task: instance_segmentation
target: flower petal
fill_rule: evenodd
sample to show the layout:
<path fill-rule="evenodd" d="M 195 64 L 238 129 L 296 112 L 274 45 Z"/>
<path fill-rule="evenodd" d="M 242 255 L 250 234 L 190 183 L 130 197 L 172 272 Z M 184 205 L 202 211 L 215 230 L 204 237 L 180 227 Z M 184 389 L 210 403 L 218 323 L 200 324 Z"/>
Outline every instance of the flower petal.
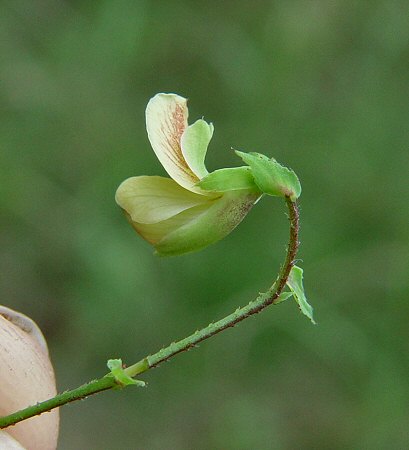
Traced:
<path fill-rule="evenodd" d="M 208 146 L 213 134 L 214 126 L 200 119 L 186 128 L 181 138 L 181 149 L 186 162 L 194 174 L 200 179 L 204 177 L 208 174 L 204 162 Z"/>
<path fill-rule="evenodd" d="M 214 202 L 207 202 L 209 203 L 196 206 L 186 210 L 174 216 L 160 222 L 148 224 L 144 223 L 139 223 L 132 220 L 132 219 L 127 212 L 126 215 L 129 221 L 133 227 L 146 241 L 155 246 L 159 242 L 166 236 L 181 227 L 194 220 L 211 206 Z"/>
<path fill-rule="evenodd" d="M 197 186 L 206 191 L 213 191 L 222 192 L 234 190 L 240 190 L 244 189 L 251 190 L 255 192 L 260 191 L 255 183 L 250 167 L 246 166 L 240 167 L 219 169 L 209 174 L 200 181 Z"/>
<path fill-rule="evenodd" d="M 186 99 L 175 94 L 165 94 L 161 93 L 154 96 L 149 102 L 146 109 L 146 124 L 148 136 L 153 149 L 159 160 L 169 175 L 179 184 L 187 189 L 192 190 L 192 186 L 199 181 L 198 177 L 192 172 L 185 159 L 181 147 L 181 138 L 183 133 L 187 127 L 188 112 Z"/>
<path fill-rule="evenodd" d="M 156 176 L 141 176 L 128 178 L 118 188 L 116 194 L 116 201 L 121 208 L 125 210 L 133 222 L 148 224 L 160 222 L 178 214 L 183 211 L 198 205 L 209 203 L 209 197 L 193 193 L 183 188 L 172 179 Z"/>
<path fill-rule="evenodd" d="M 155 246 L 158 254 L 164 256 L 172 256 L 199 250 L 223 238 L 233 230 L 242 220 L 258 199 L 261 194 L 242 190 L 244 191 L 231 191 L 227 192 L 213 203 L 211 207 L 207 208 L 199 215 L 197 215 L 183 225 L 165 235 Z"/>

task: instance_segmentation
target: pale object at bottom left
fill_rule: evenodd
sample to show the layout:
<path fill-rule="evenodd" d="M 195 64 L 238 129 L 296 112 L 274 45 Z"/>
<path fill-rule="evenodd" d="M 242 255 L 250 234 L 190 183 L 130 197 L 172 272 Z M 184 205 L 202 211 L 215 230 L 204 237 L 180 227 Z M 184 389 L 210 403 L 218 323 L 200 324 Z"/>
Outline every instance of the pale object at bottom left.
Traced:
<path fill-rule="evenodd" d="M 0 305 L 0 416 L 7 415 L 55 396 L 56 392 L 56 382 L 45 339 L 36 323 L 26 316 L 18 312 Z M 23 421 L 0 432 L 0 450 L 12 449 L 41 450 L 55 450 L 57 446 L 59 423 L 59 412 L 57 408 L 49 412 Z"/>

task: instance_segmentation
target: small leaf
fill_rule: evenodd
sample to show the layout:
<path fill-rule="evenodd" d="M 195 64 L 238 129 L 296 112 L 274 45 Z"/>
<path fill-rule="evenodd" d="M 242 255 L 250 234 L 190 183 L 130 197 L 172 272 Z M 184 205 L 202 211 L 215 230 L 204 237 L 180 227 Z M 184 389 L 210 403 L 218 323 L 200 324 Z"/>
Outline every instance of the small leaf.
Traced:
<path fill-rule="evenodd" d="M 282 292 L 278 297 L 275 301 L 274 299 L 274 304 L 278 304 L 286 300 L 295 294 L 292 293 L 294 292 Z"/>
<path fill-rule="evenodd" d="M 140 387 L 145 387 L 145 382 L 138 380 L 132 378 L 126 374 L 123 368 L 121 359 L 111 359 L 107 361 L 107 365 L 110 370 L 112 375 L 118 383 L 119 387 L 123 387 L 129 385 L 136 385 Z"/>
<path fill-rule="evenodd" d="M 247 153 L 236 151 L 236 154 L 242 158 L 244 162 L 250 166 L 256 183 L 260 190 L 264 193 L 275 196 L 288 197 L 293 201 L 299 197 L 301 193 L 301 185 L 295 172 L 281 165 L 275 159 L 270 159 L 264 155 L 257 153 Z"/>
<path fill-rule="evenodd" d="M 291 271 L 287 281 L 287 285 L 290 289 L 294 295 L 294 297 L 302 313 L 310 319 L 313 324 L 315 324 L 313 317 L 313 308 L 308 302 L 305 295 L 303 284 L 303 271 L 300 267 L 294 266 Z"/>
<path fill-rule="evenodd" d="M 258 191 L 258 187 L 255 183 L 250 167 L 246 166 L 241 167 L 220 169 L 213 172 L 201 179 L 196 185 L 197 186 L 204 190 L 220 192 L 245 189 L 249 190 Z"/>

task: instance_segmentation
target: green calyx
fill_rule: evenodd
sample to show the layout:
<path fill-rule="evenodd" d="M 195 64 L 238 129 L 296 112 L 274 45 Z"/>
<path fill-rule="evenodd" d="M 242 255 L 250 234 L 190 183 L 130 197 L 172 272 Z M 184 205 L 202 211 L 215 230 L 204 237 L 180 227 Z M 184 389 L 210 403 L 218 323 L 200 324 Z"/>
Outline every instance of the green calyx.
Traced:
<path fill-rule="evenodd" d="M 273 159 L 270 159 L 264 155 L 255 152 L 247 153 L 236 151 L 234 152 L 250 167 L 255 183 L 262 193 L 274 196 L 287 197 L 294 201 L 301 195 L 301 186 L 298 178 L 294 171 L 283 166 Z"/>

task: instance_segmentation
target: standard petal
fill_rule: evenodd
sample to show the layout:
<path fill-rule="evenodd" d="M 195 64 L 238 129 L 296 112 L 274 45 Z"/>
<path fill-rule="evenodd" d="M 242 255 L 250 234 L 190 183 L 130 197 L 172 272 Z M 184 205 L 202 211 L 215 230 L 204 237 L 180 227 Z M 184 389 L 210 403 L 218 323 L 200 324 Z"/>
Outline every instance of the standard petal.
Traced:
<path fill-rule="evenodd" d="M 153 149 L 159 160 L 169 175 L 179 184 L 187 189 L 193 190 L 192 186 L 199 181 L 198 177 L 194 174 L 188 165 L 183 155 L 181 147 L 181 138 L 183 133 L 187 127 L 188 112 L 186 99 L 175 94 L 165 94 L 161 93 L 154 96 L 149 102 L 146 109 L 146 124 L 148 136 Z"/>
<path fill-rule="evenodd" d="M 202 119 L 200 119 L 186 128 L 181 138 L 181 149 L 186 162 L 194 174 L 200 179 L 204 177 L 208 174 L 204 162 L 208 146 L 213 134 L 214 128 L 212 124 L 209 124 Z"/>
<path fill-rule="evenodd" d="M 116 194 L 116 201 L 121 208 L 124 209 L 134 222 L 149 224 L 160 222 L 178 214 L 183 211 L 198 205 L 205 204 L 209 201 L 209 197 L 191 192 L 183 188 L 172 179 L 156 176 L 141 176 L 130 178 L 124 181 L 118 188 Z"/>
<path fill-rule="evenodd" d="M 159 255 L 166 256 L 178 255 L 199 250 L 223 238 L 233 230 L 242 220 L 258 199 L 261 194 L 248 191 L 231 191 L 226 193 L 221 197 L 214 201 L 213 205 L 183 225 L 165 235 L 155 246 Z"/>

